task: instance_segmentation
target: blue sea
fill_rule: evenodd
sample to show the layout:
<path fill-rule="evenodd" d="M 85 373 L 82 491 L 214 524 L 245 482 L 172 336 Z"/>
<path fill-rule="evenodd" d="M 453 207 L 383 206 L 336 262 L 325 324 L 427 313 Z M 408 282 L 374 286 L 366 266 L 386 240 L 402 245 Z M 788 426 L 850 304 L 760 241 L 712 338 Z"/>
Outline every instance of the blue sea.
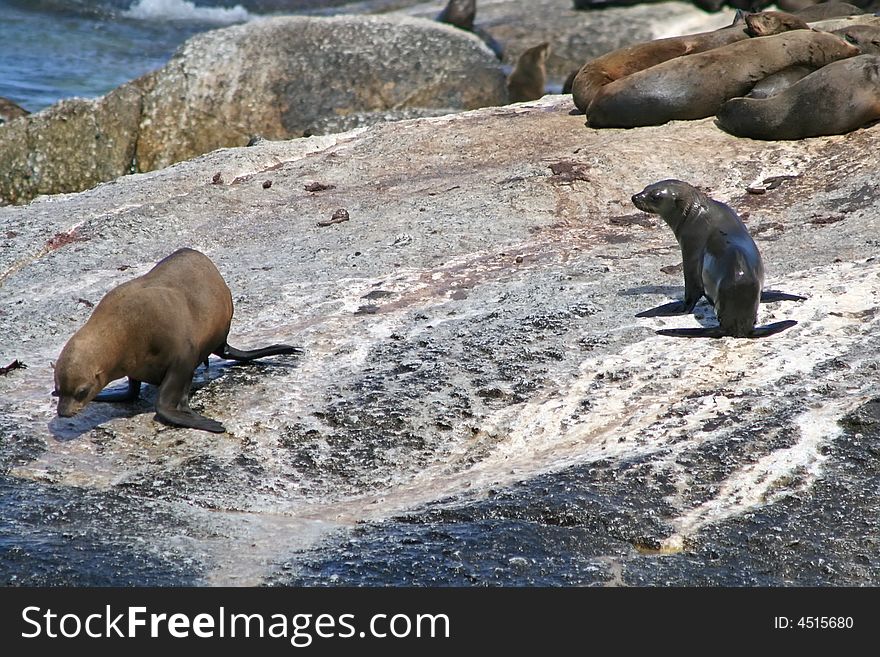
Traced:
<path fill-rule="evenodd" d="M 164 65 L 181 43 L 196 33 L 250 20 L 262 15 L 285 14 L 323 14 L 378 11 L 411 5 L 416 2 L 381 0 L 354 3 L 349 0 L 246 0 L 222 2 L 199 0 L 0 0 L 0 97 L 9 98 L 31 112 L 40 110 L 64 98 L 76 96 L 90 98 L 102 95 L 123 83 Z"/>

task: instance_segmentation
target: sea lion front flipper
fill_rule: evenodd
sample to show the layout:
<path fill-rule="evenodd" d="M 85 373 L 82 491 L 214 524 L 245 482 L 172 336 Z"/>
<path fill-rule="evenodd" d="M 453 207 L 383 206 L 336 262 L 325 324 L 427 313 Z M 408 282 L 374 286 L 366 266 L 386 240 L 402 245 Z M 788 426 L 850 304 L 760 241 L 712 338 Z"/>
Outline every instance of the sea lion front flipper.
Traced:
<path fill-rule="evenodd" d="M 188 408 L 184 410 L 176 410 L 164 409 L 160 410 L 157 405 L 156 414 L 156 419 L 166 424 L 182 427 L 208 431 L 215 433 L 223 433 L 227 430 L 221 423 L 198 414 L 194 411 Z"/>
<path fill-rule="evenodd" d="M 159 392 L 156 404 L 156 419 L 170 425 L 203 430 L 218 433 L 225 433 L 225 427 L 220 423 L 200 415 L 188 407 L 188 401 L 194 367 L 191 363 L 185 365 L 178 362 L 169 368 L 159 387 Z"/>
<path fill-rule="evenodd" d="M 227 343 L 213 353 L 223 359 L 242 361 L 248 361 L 264 357 L 276 355 L 299 354 L 303 353 L 303 348 L 281 344 L 253 350 L 242 350 L 232 347 Z"/>
<path fill-rule="evenodd" d="M 692 308 L 689 310 L 686 303 L 682 301 L 677 301 L 664 304 L 648 310 L 636 314 L 635 317 L 647 317 L 670 316 L 685 314 L 689 313 Z"/>
<path fill-rule="evenodd" d="M 775 290 L 762 290 L 760 300 L 763 303 L 779 301 L 803 301 L 807 299 L 806 297 L 797 295 L 790 294 Z"/>
<path fill-rule="evenodd" d="M 124 392 L 120 391 L 111 391 L 107 390 L 96 395 L 93 401 L 102 402 L 130 402 L 138 399 L 141 386 L 141 382 L 128 377 L 128 387 Z"/>

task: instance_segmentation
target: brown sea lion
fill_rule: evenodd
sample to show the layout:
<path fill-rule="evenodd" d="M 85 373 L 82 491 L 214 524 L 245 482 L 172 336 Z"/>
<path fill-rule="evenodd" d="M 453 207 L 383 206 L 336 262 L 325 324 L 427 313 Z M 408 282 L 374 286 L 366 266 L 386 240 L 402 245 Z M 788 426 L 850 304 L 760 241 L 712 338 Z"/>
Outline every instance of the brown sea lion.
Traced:
<path fill-rule="evenodd" d="M 571 85 L 573 100 L 578 110 L 585 113 L 596 95 L 603 87 L 623 78 L 675 58 L 704 52 L 756 36 L 751 25 L 738 22 L 733 25 L 713 31 L 655 40 L 636 44 L 618 49 L 587 62 L 576 74 Z M 760 12 L 746 17 L 760 29 L 762 36 L 798 29 L 809 29 L 802 19 L 780 12 Z"/>
<path fill-rule="evenodd" d="M 664 329 L 656 332 L 661 335 L 687 337 L 720 337 L 727 336 L 756 338 L 770 336 L 796 324 L 792 319 L 760 327 L 755 327 L 760 301 L 801 300 L 805 297 L 763 290 L 764 269 L 759 250 L 742 221 L 729 206 L 710 198 L 690 184 L 677 180 L 665 180 L 651 185 L 631 198 L 635 206 L 645 212 L 659 214 L 672 230 L 681 247 L 685 286 L 685 300 L 665 304 L 635 315 L 640 318 L 691 313 L 701 297 L 705 296 L 714 307 L 719 323 L 718 327 L 704 328 Z"/>
<path fill-rule="evenodd" d="M 0 125 L 29 114 L 29 112 L 14 102 L 4 97 L 0 97 Z"/>
<path fill-rule="evenodd" d="M 724 101 L 737 96 L 743 96 L 761 79 L 793 65 L 803 65 L 819 68 L 834 61 L 859 54 L 859 49 L 833 34 L 804 30 L 796 30 L 783 34 L 749 39 L 704 52 L 664 62 L 602 87 L 587 110 L 588 125 L 593 128 L 632 127 L 662 124 L 672 120 L 691 120 L 713 116 Z"/>
<path fill-rule="evenodd" d="M 856 15 L 860 15 L 866 13 L 863 9 L 852 4 L 843 2 L 821 2 L 821 3 L 805 7 L 794 12 L 799 17 L 808 22 L 818 21 L 845 16 Z"/>
<path fill-rule="evenodd" d="M 534 100 L 542 97 L 545 93 L 546 75 L 546 60 L 549 54 L 549 43 L 545 42 L 528 49 L 521 54 L 514 69 L 507 79 L 508 99 L 510 103 Z"/>
<path fill-rule="evenodd" d="M 880 54 L 880 25 L 853 25 L 839 29 L 832 30 L 831 33 L 836 34 L 850 43 L 857 46 L 860 50 L 862 54 Z"/>
<path fill-rule="evenodd" d="M 768 76 L 754 85 L 751 90 L 746 96 L 750 98 L 766 98 L 781 92 L 788 88 L 796 82 L 813 72 L 815 69 L 811 67 L 799 65 L 795 65 Z"/>
<path fill-rule="evenodd" d="M 273 355 L 299 353 L 301 349 L 287 345 L 276 345 L 251 351 L 238 350 L 226 343 L 234 308 L 231 293 L 216 267 L 206 255 L 185 247 L 163 259 L 144 275 L 122 284 L 108 292 L 98 304 L 86 324 L 68 341 L 55 365 L 55 388 L 53 395 L 58 397 L 57 414 L 65 418 L 77 414 L 91 401 L 129 401 L 137 398 L 142 381 L 159 386 L 155 417 L 168 424 L 215 432 L 226 431 L 221 423 L 198 414 L 187 406 L 194 370 L 212 354 L 228 359 L 246 361 Z M 98 395 L 109 382 L 128 376 L 128 391 Z"/>
<path fill-rule="evenodd" d="M 790 67 L 771 75 L 757 83 L 745 97 L 752 98 L 766 98 L 779 93 L 787 89 L 797 82 L 816 70 L 812 67 L 798 65 Z M 853 25 L 830 32 L 857 46 L 862 54 L 880 54 L 880 26 L 872 25 Z"/>
<path fill-rule="evenodd" d="M 765 99 L 749 98 L 733 98 L 722 105 L 718 112 L 716 122 L 725 131 L 736 136 L 765 140 L 790 140 L 816 136 L 846 134 L 880 118 L 880 55 L 861 55 L 829 64 L 808 75 L 784 91 Z"/>

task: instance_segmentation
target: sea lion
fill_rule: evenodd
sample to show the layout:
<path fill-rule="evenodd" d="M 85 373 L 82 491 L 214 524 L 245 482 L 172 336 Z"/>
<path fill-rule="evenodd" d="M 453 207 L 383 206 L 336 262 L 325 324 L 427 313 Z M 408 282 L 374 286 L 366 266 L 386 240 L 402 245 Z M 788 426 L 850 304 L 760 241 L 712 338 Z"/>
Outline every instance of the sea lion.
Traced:
<path fill-rule="evenodd" d="M 789 67 L 769 76 L 758 82 L 746 96 L 748 98 L 766 98 L 780 93 L 816 70 L 812 67 L 797 65 Z M 861 54 L 880 54 L 880 26 L 870 25 L 852 25 L 847 27 L 830 31 L 859 48 Z"/>
<path fill-rule="evenodd" d="M 17 118 L 28 115 L 29 112 L 14 102 L 4 97 L 0 97 L 0 126 Z"/>
<path fill-rule="evenodd" d="M 746 96 L 750 98 L 766 98 L 781 92 L 788 88 L 796 82 L 813 72 L 816 69 L 810 67 L 799 65 L 786 68 L 763 79 L 757 83 Z"/>
<path fill-rule="evenodd" d="M 852 4 L 844 2 L 821 2 L 821 3 L 805 7 L 794 12 L 798 16 L 807 22 L 811 22 L 846 16 L 859 15 L 866 13 L 863 9 Z"/>
<path fill-rule="evenodd" d="M 476 9 L 476 0 L 449 0 L 446 6 L 436 18 L 437 21 L 442 22 L 472 33 L 482 40 L 487 47 L 494 53 L 499 60 L 503 59 L 503 48 L 488 32 L 475 25 Z"/>
<path fill-rule="evenodd" d="M 514 69 L 507 79 L 508 99 L 510 103 L 534 100 L 542 97 L 545 93 L 546 75 L 546 61 L 549 54 L 549 43 L 545 42 L 528 49 L 521 54 Z"/>
<path fill-rule="evenodd" d="M 764 269 L 760 254 L 754 241 L 738 215 L 727 205 L 710 198 L 690 184 L 677 180 L 664 180 L 648 186 L 632 198 L 634 205 L 643 211 L 660 215 L 673 231 L 682 251 L 685 287 L 685 300 L 665 304 L 635 315 L 640 318 L 690 313 L 703 295 L 713 304 L 720 326 L 707 328 L 664 329 L 656 332 L 662 335 L 688 337 L 767 337 L 796 324 L 792 319 L 759 327 L 755 327 L 760 301 L 801 300 L 805 297 L 772 291 L 763 291 Z"/>
<path fill-rule="evenodd" d="M 660 39 L 636 44 L 615 50 L 588 62 L 580 68 L 571 84 L 572 99 L 579 111 L 588 113 L 588 108 L 598 92 L 605 86 L 626 77 L 678 57 L 700 53 L 724 46 L 756 36 L 751 25 L 740 20 L 743 14 L 739 14 L 733 25 L 712 31 L 689 35 Z M 745 17 L 760 30 L 760 37 L 798 29 L 808 29 L 808 25 L 801 19 L 781 12 L 762 12 Z"/>
<path fill-rule="evenodd" d="M 836 34 L 848 42 L 858 47 L 862 54 L 880 54 L 880 25 L 852 25 L 840 29 L 832 30 L 831 33 Z"/>
<path fill-rule="evenodd" d="M 743 96 L 760 80 L 792 65 L 804 65 L 819 68 L 834 61 L 859 54 L 857 47 L 832 34 L 807 30 L 796 30 L 782 34 L 753 38 L 662 63 L 606 85 L 599 90 L 588 109 L 588 126 L 595 128 L 626 128 L 662 124 L 672 120 L 691 120 L 713 116 L 724 101 L 737 96 Z"/>
<path fill-rule="evenodd" d="M 65 418 L 77 414 L 91 401 L 130 401 L 137 398 L 142 381 L 159 386 L 155 418 L 168 424 L 220 433 L 226 431 L 222 424 L 198 414 L 188 407 L 188 401 L 194 370 L 212 354 L 227 359 L 246 361 L 273 355 L 299 353 L 301 349 L 287 345 L 275 345 L 251 351 L 240 351 L 226 343 L 233 313 L 232 296 L 220 273 L 208 257 L 195 250 L 183 248 L 164 258 L 147 273 L 110 290 L 98 304 L 86 324 L 69 339 L 55 365 L 55 387 L 53 395 L 58 397 L 57 414 Z M 128 390 L 123 393 L 99 393 L 110 381 L 128 376 Z"/>
<path fill-rule="evenodd" d="M 765 99 L 749 98 L 734 98 L 721 105 L 715 122 L 725 131 L 736 136 L 765 140 L 790 140 L 817 136 L 845 134 L 880 118 L 880 55 L 860 55 L 830 64 L 808 75 L 784 91 Z"/>
<path fill-rule="evenodd" d="M 449 24 L 466 31 L 472 31 L 474 27 L 474 23 L 476 14 L 476 0 L 449 0 L 446 6 L 436 18 L 437 21 Z"/>

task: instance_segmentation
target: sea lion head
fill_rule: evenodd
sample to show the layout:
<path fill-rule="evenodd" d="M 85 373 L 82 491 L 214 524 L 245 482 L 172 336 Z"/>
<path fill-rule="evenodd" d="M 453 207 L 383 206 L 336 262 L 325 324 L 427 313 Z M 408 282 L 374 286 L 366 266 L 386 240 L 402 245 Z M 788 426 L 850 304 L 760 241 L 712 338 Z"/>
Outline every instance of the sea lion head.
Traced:
<path fill-rule="evenodd" d="M 641 192 L 632 196 L 632 201 L 637 208 L 645 212 L 662 215 L 681 210 L 683 205 L 691 203 L 694 187 L 680 180 L 668 179 L 649 185 Z"/>
<path fill-rule="evenodd" d="M 90 352 L 87 345 L 78 340 L 75 334 L 64 348 L 54 367 L 54 375 L 55 387 L 52 395 L 58 398 L 56 413 L 60 417 L 71 417 L 79 413 L 106 385 L 106 378 L 100 364 L 100 359 Z"/>
<path fill-rule="evenodd" d="M 437 21 L 449 24 L 466 31 L 473 31 L 476 12 L 476 0 L 449 0 L 446 6 L 437 17 Z"/>
<path fill-rule="evenodd" d="M 549 54 L 550 44 L 547 42 L 543 42 L 524 51 L 520 57 L 520 61 L 537 66 L 543 67 Z"/>
<path fill-rule="evenodd" d="M 676 234 L 695 208 L 705 206 L 705 198 L 701 192 L 691 185 L 680 180 L 668 179 L 649 185 L 641 192 L 632 196 L 632 202 L 639 209 L 645 212 L 659 214 Z"/>
<path fill-rule="evenodd" d="M 798 29 L 810 29 L 808 24 L 802 19 L 792 14 L 776 11 L 763 11 L 756 13 L 749 13 L 745 15 L 744 19 L 747 26 L 746 32 L 749 36 L 754 37 L 768 36 Z"/>
<path fill-rule="evenodd" d="M 832 31 L 832 33 L 842 38 L 848 43 L 858 47 L 862 54 L 880 54 L 880 27 L 873 25 L 855 25 L 845 28 Z"/>

